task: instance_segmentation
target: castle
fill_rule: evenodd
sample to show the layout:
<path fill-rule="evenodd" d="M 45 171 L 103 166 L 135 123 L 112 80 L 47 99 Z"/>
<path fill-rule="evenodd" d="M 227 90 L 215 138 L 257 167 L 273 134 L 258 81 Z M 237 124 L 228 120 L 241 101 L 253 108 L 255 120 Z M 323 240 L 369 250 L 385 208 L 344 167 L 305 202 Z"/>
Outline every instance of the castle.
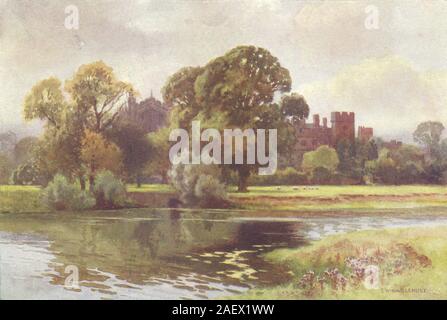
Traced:
<path fill-rule="evenodd" d="M 306 123 L 305 119 L 298 122 L 296 126 L 296 138 L 297 142 L 296 147 L 298 152 L 302 153 L 314 150 L 323 145 L 327 145 L 335 148 L 340 141 L 345 140 L 353 142 L 355 141 L 355 112 L 331 112 L 331 125 L 329 128 L 327 118 L 322 118 L 322 123 L 320 123 L 320 116 L 317 114 L 313 115 L 313 123 Z M 358 131 L 358 138 L 362 141 L 369 141 L 373 136 L 373 128 L 359 126 Z"/>
<path fill-rule="evenodd" d="M 120 114 L 120 118 L 131 122 L 141 129 L 146 133 L 154 132 L 165 125 L 168 117 L 169 107 L 160 101 L 153 97 L 152 92 L 150 97 L 138 103 L 134 97 L 130 97 L 128 101 L 127 106 L 122 110 Z"/>

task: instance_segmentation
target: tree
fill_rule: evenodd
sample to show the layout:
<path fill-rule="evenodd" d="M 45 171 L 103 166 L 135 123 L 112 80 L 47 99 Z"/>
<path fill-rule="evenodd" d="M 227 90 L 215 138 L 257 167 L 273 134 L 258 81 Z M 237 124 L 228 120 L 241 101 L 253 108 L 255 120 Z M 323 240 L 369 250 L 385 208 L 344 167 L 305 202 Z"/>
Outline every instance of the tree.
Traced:
<path fill-rule="evenodd" d="M 38 119 L 46 121 L 44 136 L 40 139 L 36 154 L 38 166 L 42 168 L 53 176 L 57 173 L 62 173 L 71 180 L 78 177 L 82 189 L 85 189 L 85 180 L 86 168 L 82 165 L 81 156 L 82 143 L 86 129 L 102 134 L 108 129 L 114 125 L 122 108 L 128 100 L 128 96 L 135 93 L 131 85 L 117 79 L 114 74 L 112 68 L 99 61 L 81 66 L 72 79 L 67 81 L 63 91 L 61 81 L 56 78 L 48 78 L 37 83 L 25 97 L 24 109 L 25 119 L 29 121 Z"/>
<path fill-rule="evenodd" d="M 16 146 L 17 141 L 17 137 L 15 133 L 11 131 L 9 131 L 0 134 L 0 153 L 10 156 L 13 151 L 15 144 Z"/>
<path fill-rule="evenodd" d="M 26 120 L 31 120 L 38 119 L 47 121 L 47 124 L 55 127 L 59 127 L 62 121 L 63 113 L 67 107 L 67 103 L 64 97 L 61 87 L 61 81 L 56 78 L 52 77 L 38 82 L 31 90 L 31 92 L 26 95 L 24 105 L 24 114 Z"/>
<path fill-rule="evenodd" d="M 114 144 L 108 141 L 100 134 L 87 129 L 85 133 L 82 141 L 81 160 L 87 169 L 89 180 L 90 191 L 94 191 L 95 178 L 98 172 L 102 170 L 107 170 L 112 172 L 115 174 L 120 174 L 122 167 L 122 154 L 119 148 Z"/>
<path fill-rule="evenodd" d="M 150 158 L 151 154 L 151 146 L 149 141 L 146 137 L 143 130 L 127 122 L 120 122 L 106 133 L 107 137 L 118 146 L 122 153 L 123 159 L 123 166 L 126 173 L 127 177 L 136 181 L 138 186 L 141 186 L 141 178 L 142 172 Z"/>
<path fill-rule="evenodd" d="M 311 175 L 311 181 L 316 184 L 329 184 L 331 181 L 332 176 L 333 172 L 327 168 L 325 167 L 317 167 L 312 170 Z"/>
<path fill-rule="evenodd" d="M 152 176 L 156 175 L 161 177 L 163 182 L 167 182 L 169 167 L 170 169 L 169 152 L 170 145 L 169 142 L 169 134 L 170 130 L 166 127 L 159 130 L 148 135 L 148 139 L 152 149 L 150 160 L 146 165 L 145 170 L 144 170 L 147 175 Z"/>
<path fill-rule="evenodd" d="M 301 120 L 306 119 L 309 115 L 309 107 L 304 97 L 297 93 L 293 93 L 289 95 L 284 95 L 281 99 L 281 111 L 283 114 L 283 116 L 289 118 L 294 124 Z"/>
<path fill-rule="evenodd" d="M 339 161 L 338 169 L 341 173 L 348 174 L 357 168 L 356 157 L 356 144 L 346 139 L 344 139 L 337 143 L 336 149 Z"/>
<path fill-rule="evenodd" d="M 13 169 L 13 164 L 9 157 L 5 155 L 0 153 L 0 185 L 3 184 L 7 184 L 9 180 L 9 178 Z"/>
<path fill-rule="evenodd" d="M 313 172 L 315 169 L 320 167 L 325 168 L 331 173 L 335 172 L 336 169 L 339 164 L 339 161 L 337 153 L 335 149 L 329 147 L 329 146 L 324 145 L 313 151 L 311 151 L 304 154 L 303 159 L 302 167 L 304 171 L 309 172 Z"/>
<path fill-rule="evenodd" d="M 33 155 L 33 151 L 36 146 L 38 142 L 38 138 L 30 136 L 31 137 L 26 137 L 22 139 L 15 145 L 13 153 L 14 155 L 14 160 L 16 164 L 17 165 L 22 164 L 26 162 L 31 159 Z"/>
<path fill-rule="evenodd" d="M 172 106 L 171 119 L 171 125 L 177 127 L 185 129 L 189 129 L 192 121 L 200 111 L 200 107 L 196 98 L 195 85 L 198 76 L 203 72 L 203 68 L 199 67 L 186 67 L 181 69 L 170 77 L 162 89 L 162 93 L 165 103 Z"/>
<path fill-rule="evenodd" d="M 372 176 L 374 181 L 377 181 L 386 184 L 395 184 L 398 180 L 398 173 L 396 163 L 390 156 L 390 151 L 387 149 L 382 149 L 377 160 L 367 161 L 365 165 L 367 173 L 368 173 Z"/>
<path fill-rule="evenodd" d="M 101 61 L 97 61 L 80 67 L 72 79 L 67 81 L 65 87 L 66 91 L 70 93 L 71 97 L 74 102 L 74 108 L 76 112 L 84 116 L 87 128 L 100 134 L 113 125 L 117 119 L 119 113 L 126 104 L 130 95 L 134 95 L 135 92 L 130 84 L 118 80 L 114 74 L 112 68 Z"/>
<path fill-rule="evenodd" d="M 366 142 L 360 140 L 356 140 L 356 149 L 355 147 L 356 155 L 356 160 L 359 166 L 363 168 L 365 164 L 366 161 L 374 160 L 378 158 L 378 147 L 375 140 L 370 140 Z"/>
<path fill-rule="evenodd" d="M 286 115 L 281 112 L 279 105 L 272 102 L 276 94 L 290 91 L 291 83 L 289 71 L 281 66 L 277 58 L 265 49 L 252 46 L 240 46 L 211 61 L 204 68 L 184 68 L 171 77 L 163 90 L 165 101 L 173 104 L 173 111 L 171 122 L 179 125 L 185 129 L 189 130 L 193 119 L 200 119 L 203 127 L 210 127 L 218 129 L 231 128 L 239 128 L 243 130 L 248 128 L 257 129 L 266 129 L 277 128 L 280 141 L 287 138 L 290 129 L 286 120 Z M 256 169 L 258 165 L 234 165 L 233 169 L 239 173 L 239 191 L 245 191 L 247 187 L 247 180 L 251 172 Z M 286 143 L 278 143 L 282 148 Z M 291 112 L 290 116 L 298 116 Z"/>
<path fill-rule="evenodd" d="M 419 124 L 416 130 L 414 131 L 413 136 L 414 141 L 425 148 L 427 150 L 428 154 L 432 160 L 439 159 L 439 145 L 442 133 L 444 131 L 444 127 L 442 123 L 434 121 L 428 121 Z"/>

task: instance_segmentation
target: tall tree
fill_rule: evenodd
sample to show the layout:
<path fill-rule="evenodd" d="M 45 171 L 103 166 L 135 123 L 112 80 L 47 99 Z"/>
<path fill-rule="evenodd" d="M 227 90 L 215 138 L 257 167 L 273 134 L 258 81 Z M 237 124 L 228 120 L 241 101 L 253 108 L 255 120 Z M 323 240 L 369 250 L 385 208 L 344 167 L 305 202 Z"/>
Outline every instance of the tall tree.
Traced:
<path fill-rule="evenodd" d="M 226 128 L 255 129 L 278 129 L 278 140 L 284 139 L 289 132 L 287 117 L 297 115 L 282 112 L 279 104 L 273 102 L 276 94 L 290 91 L 291 81 L 289 71 L 280 65 L 278 59 L 265 49 L 252 46 L 241 46 L 233 49 L 224 55 L 211 61 L 204 68 L 187 68 L 181 70 L 169 79 L 163 91 L 165 100 L 174 104 L 172 121 L 189 130 L 192 119 L 200 119 L 204 127 L 211 127 L 222 130 Z M 248 176 L 258 165 L 234 165 L 233 169 L 239 173 L 239 191 L 246 191 Z M 277 144 L 285 147 L 284 143 Z"/>
<path fill-rule="evenodd" d="M 73 78 L 67 81 L 65 87 L 74 102 L 75 111 L 83 115 L 86 122 L 86 128 L 96 132 L 100 133 L 112 126 L 117 119 L 120 111 L 127 104 L 129 96 L 136 94 L 132 86 L 125 82 L 118 80 L 115 75 L 112 68 L 101 61 L 98 61 L 93 63 L 81 66 L 73 77 Z"/>
<path fill-rule="evenodd" d="M 434 121 L 428 121 L 419 124 L 416 130 L 414 131 L 413 136 L 414 141 L 425 148 L 429 156 L 433 160 L 438 159 L 440 154 L 440 142 L 442 134 L 444 130 L 444 127 L 442 123 Z"/>
<path fill-rule="evenodd" d="M 106 133 L 107 138 L 118 146 L 122 152 L 123 160 L 123 165 L 127 178 L 134 180 L 140 188 L 141 184 L 142 172 L 150 158 L 151 154 L 151 146 L 149 141 L 145 135 L 143 130 L 130 123 L 121 121 Z"/>
<path fill-rule="evenodd" d="M 108 141 L 100 134 L 87 129 L 84 135 L 82 142 L 81 159 L 87 170 L 88 174 L 90 191 L 93 191 L 95 182 L 96 175 L 102 170 L 107 170 L 112 172 L 115 174 L 119 174 L 122 169 L 122 154 L 120 149 L 114 144 Z"/>
<path fill-rule="evenodd" d="M 47 121 L 47 125 L 50 125 L 59 128 L 62 120 L 64 111 L 68 106 L 61 87 L 61 81 L 56 78 L 52 77 L 38 82 L 25 97 L 24 108 L 24 115 L 26 120 L 31 120 L 38 119 Z"/>
<path fill-rule="evenodd" d="M 114 125 L 118 117 L 119 112 L 128 101 L 128 96 L 135 93 L 131 85 L 117 79 L 111 68 L 101 61 L 81 66 L 71 79 L 67 81 L 63 92 L 61 81 L 55 78 L 48 78 L 37 83 L 26 96 L 24 104 L 24 112 L 26 120 L 40 119 L 46 121 L 46 129 L 38 148 L 39 152 L 38 158 L 39 167 L 45 168 L 45 172 L 50 169 L 53 174 L 60 172 L 72 179 L 78 178 L 82 187 L 85 188 L 85 180 L 86 168 L 82 165 L 81 152 L 85 129 L 102 134 L 106 130 Z"/>

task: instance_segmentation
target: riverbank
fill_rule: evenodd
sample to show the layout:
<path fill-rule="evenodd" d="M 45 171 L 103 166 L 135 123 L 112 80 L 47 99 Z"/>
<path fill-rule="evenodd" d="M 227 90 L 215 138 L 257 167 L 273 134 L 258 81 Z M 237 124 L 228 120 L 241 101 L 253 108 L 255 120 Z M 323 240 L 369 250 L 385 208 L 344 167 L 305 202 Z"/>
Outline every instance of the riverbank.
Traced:
<path fill-rule="evenodd" d="M 442 186 L 412 185 L 410 186 L 316 186 L 250 187 L 248 193 L 237 193 L 235 188 L 231 187 L 229 191 L 229 196 L 236 209 L 262 211 L 266 212 L 271 211 L 328 211 L 382 209 L 413 209 L 431 207 L 447 207 L 447 188 Z M 40 202 L 39 192 L 41 188 L 30 186 L 0 186 L 0 212 L 44 212 L 48 211 Z M 175 193 L 169 185 L 144 185 L 140 188 L 130 185 L 128 189 L 129 197 L 140 206 L 150 208 L 166 208 L 170 198 L 176 197 Z"/>
<path fill-rule="evenodd" d="M 235 298 L 240 299 L 447 299 L 447 240 L 445 236 L 447 232 L 447 225 L 436 227 L 419 227 L 352 232 L 352 233 L 330 236 L 304 247 L 296 249 L 278 249 L 264 256 L 270 262 L 288 267 L 294 278 L 289 284 L 272 288 L 265 288 L 250 290 L 245 294 Z M 378 266 L 377 273 L 372 266 Z"/>

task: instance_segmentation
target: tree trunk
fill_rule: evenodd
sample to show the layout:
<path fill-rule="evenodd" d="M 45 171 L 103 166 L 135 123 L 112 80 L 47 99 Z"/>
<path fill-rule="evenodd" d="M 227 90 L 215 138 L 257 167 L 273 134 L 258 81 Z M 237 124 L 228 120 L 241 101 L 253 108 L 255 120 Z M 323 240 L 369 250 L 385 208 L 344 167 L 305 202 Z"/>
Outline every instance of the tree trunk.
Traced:
<path fill-rule="evenodd" d="M 247 170 L 241 169 L 243 170 L 238 170 L 239 179 L 238 184 L 238 192 L 246 192 L 248 191 L 247 186 L 248 179 L 250 175 L 249 171 Z"/>
<path fill-rule="evenodd" d="M 82 191 L 85 191 L 86 189 L 86 185 L 84 176 L 80 175 L 79 178 L 80 186 Z"/>
<path fill-rule="evenodd" d="M 140 173 L 138 173 L 137 172 L 136 177 L 137 188 L 141 188 L 142 184 L 141 179 L 142 181 Z"/>
<path fill-rule="evenodd" d="M 95 179 L 93 175 L 90 175 L 89 178 L 89 191 L 93 193 L 94 191 L 94 189 Z"/>

